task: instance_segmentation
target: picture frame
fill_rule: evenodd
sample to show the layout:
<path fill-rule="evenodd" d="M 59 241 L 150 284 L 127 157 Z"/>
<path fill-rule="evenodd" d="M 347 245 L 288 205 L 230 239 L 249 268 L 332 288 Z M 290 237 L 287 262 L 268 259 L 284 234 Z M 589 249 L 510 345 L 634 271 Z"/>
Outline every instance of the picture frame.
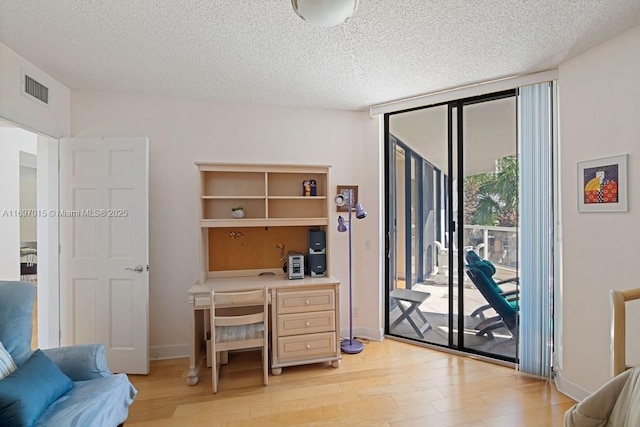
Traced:
<path fill-rule="evenodd" d="M 578 212 L 626 212 L 628 208 L 628 184 L 627 180 L 628 154 L 578 162 Z"/>
<path fill-rule="evenodd" d="M 353 198 L 352 207 L 352 211 L 355 211 L 355 204 L 358 200 L 358 185 L 337 185 L 337 196 L 348 194 L 348 190 L 352 190 Z M 348 212 L 348 204 L 341 205 L 343 206 L 337 205 L 336 208 L 336 212 Z"/>

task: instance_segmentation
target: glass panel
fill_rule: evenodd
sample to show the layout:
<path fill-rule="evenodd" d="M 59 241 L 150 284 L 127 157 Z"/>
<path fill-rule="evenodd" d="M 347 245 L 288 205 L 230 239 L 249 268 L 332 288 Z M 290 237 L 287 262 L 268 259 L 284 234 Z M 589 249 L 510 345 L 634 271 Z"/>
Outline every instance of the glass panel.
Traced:
<path fill-rule="evenodd" d="M 493 287 L 497 282 L 518 277 L 518 181 L 519 165 L 517 153 L 516 124 L 516 97 L 509 97 L 463 106 L 463 214 L 463 248 L 465 252 L 472 250 L 494 267 L 487 270 L 482 270 L 483 274 L 477 274 L 473 267 L 464 276 L 462 288 L 464 307 L 464 348 L 508 359 L 516 358 L 516 343 L 513 337 L 513 328 L 495 308 L 496 304 L 489 304 L 491 291 L 483 287 L 488 284 Z M 516 281 L 498 285 L 501 292 L 517 291 Z M 518 300 L 508 296 L 508 306 L 517 312 Z"/>
<path fill-rule="evenodd" d="M 459 194 L 458 165 L 458 134 L 458 119 L 460 108 L 452 107 L 450 117 L 451 141 L 450 154 L 452 161 L 452 165 L 451 172 L 449 176 L 448 184 L 451 188 L 451 219 L 454 224 L 453 232 L 449 232 L 449 227 L 446 237 L 448 270 L 451 277 L 449 290 L 451 297 L 451 310 L 450 323 L 452 340 L 451 347 L 458 349 L 461 345 L 460 340 L 458 315 L 459 309 L 459 302 L 458 298 L 460 285 L 459 284 L 458 259 L 458 231 L 459 226 L 458 217 Z"/>
<path fill-rule="evenodd" d="M 395 155 L 395 205 L 395 238 L 392 246 L 395 254 L 395 276 L 394 278 L 395 284 L 394 288 L 406 288 L 406 274 L 405 270 L 406 260 L 406 233 L 405 196 L 406 156 L 404 148 L 396 146 Z"/>
<path fill-rule="evenodd" d="M 389 157 L 390 187 L 396 194 L 389 194 L 390 224 L 390 263 L 395 271 L 391 272 L 389 295 L 388 332 L 401 337 L 444 346 L 449 345 L 449 297 L 450 293 L 447 256 L 446 229 L 448 151 L 447 106 L 438 106 L 389 116 L 389 138 L 391 145 L 397 146 Z"/>

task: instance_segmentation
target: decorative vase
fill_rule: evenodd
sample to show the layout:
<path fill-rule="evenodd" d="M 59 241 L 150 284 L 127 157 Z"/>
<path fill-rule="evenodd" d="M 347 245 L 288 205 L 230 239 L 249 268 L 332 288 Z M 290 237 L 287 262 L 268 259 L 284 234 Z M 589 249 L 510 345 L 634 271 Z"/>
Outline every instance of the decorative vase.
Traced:
<path fill-rule="evenodd" d="M 244 210 L 238 209 L 240 210 L 235 210 L 231 211 L 231 216 L 234 218 L 241 219 L 239 218 L 244 218 L 245 214 Z"/>

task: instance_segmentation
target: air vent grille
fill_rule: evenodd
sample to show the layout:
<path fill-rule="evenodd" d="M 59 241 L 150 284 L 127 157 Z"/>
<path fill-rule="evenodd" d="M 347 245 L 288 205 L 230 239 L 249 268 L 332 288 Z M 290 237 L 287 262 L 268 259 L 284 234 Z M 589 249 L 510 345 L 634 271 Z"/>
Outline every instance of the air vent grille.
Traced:
<path fill-rule="evenodd" d="M 29 76 L 25 74 L 24 85 L 24 92 L 44 103 L 47 104 L 49 103 L 49 89 L 45 86 L 40 83 Z"/>

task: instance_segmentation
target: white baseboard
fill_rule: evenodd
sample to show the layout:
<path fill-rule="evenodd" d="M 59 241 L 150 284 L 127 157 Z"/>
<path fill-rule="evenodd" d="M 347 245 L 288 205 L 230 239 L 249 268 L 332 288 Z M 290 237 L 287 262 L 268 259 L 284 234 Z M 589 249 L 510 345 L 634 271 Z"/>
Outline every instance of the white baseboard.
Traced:
<path fill-rule="evenodd" d="M 354 337 L 367 339 L 375 341 L 382 341 L 384 337 L 384 332 L 382 329 L 366 328 L 354 328 L 353 333 L 354 333 Z M 349 337 L 349 327 L 343 327 L 340 331 L 341 336 L 343 339 Z"/>
<path fill-rule="evenodd" d="M 561 374 L 557 374 L 555 378 L 556 388 L 562 393 L 576 401 L 579 402 L 591 394 L 592 392 L 576 384 L 569 380 L 563 379 Z"/>
<path fill-rule="evenodd" d="M 159 360 L 180 358 L 189 357 L 189 344 L 179 344 L 176 345 L 153 346 L 149 348 L 149 360 Z"/>
<path fill-rule="evenodd" d="M 175 345 L 152 346 L 149 350 L 149 356 L 150 360 L 159 360 L 181 358 L 189 357 L 189 348 L 188 344 L 179 344 Z M 382 329 L 364 328 L 354 328 L 354 337 L 361 338 L 377 341 L 382 341 L 384 338 L 384 332 Z M 341 337 L 344 338 L 349 336 L 349 327 L 341 328 Z"/>

